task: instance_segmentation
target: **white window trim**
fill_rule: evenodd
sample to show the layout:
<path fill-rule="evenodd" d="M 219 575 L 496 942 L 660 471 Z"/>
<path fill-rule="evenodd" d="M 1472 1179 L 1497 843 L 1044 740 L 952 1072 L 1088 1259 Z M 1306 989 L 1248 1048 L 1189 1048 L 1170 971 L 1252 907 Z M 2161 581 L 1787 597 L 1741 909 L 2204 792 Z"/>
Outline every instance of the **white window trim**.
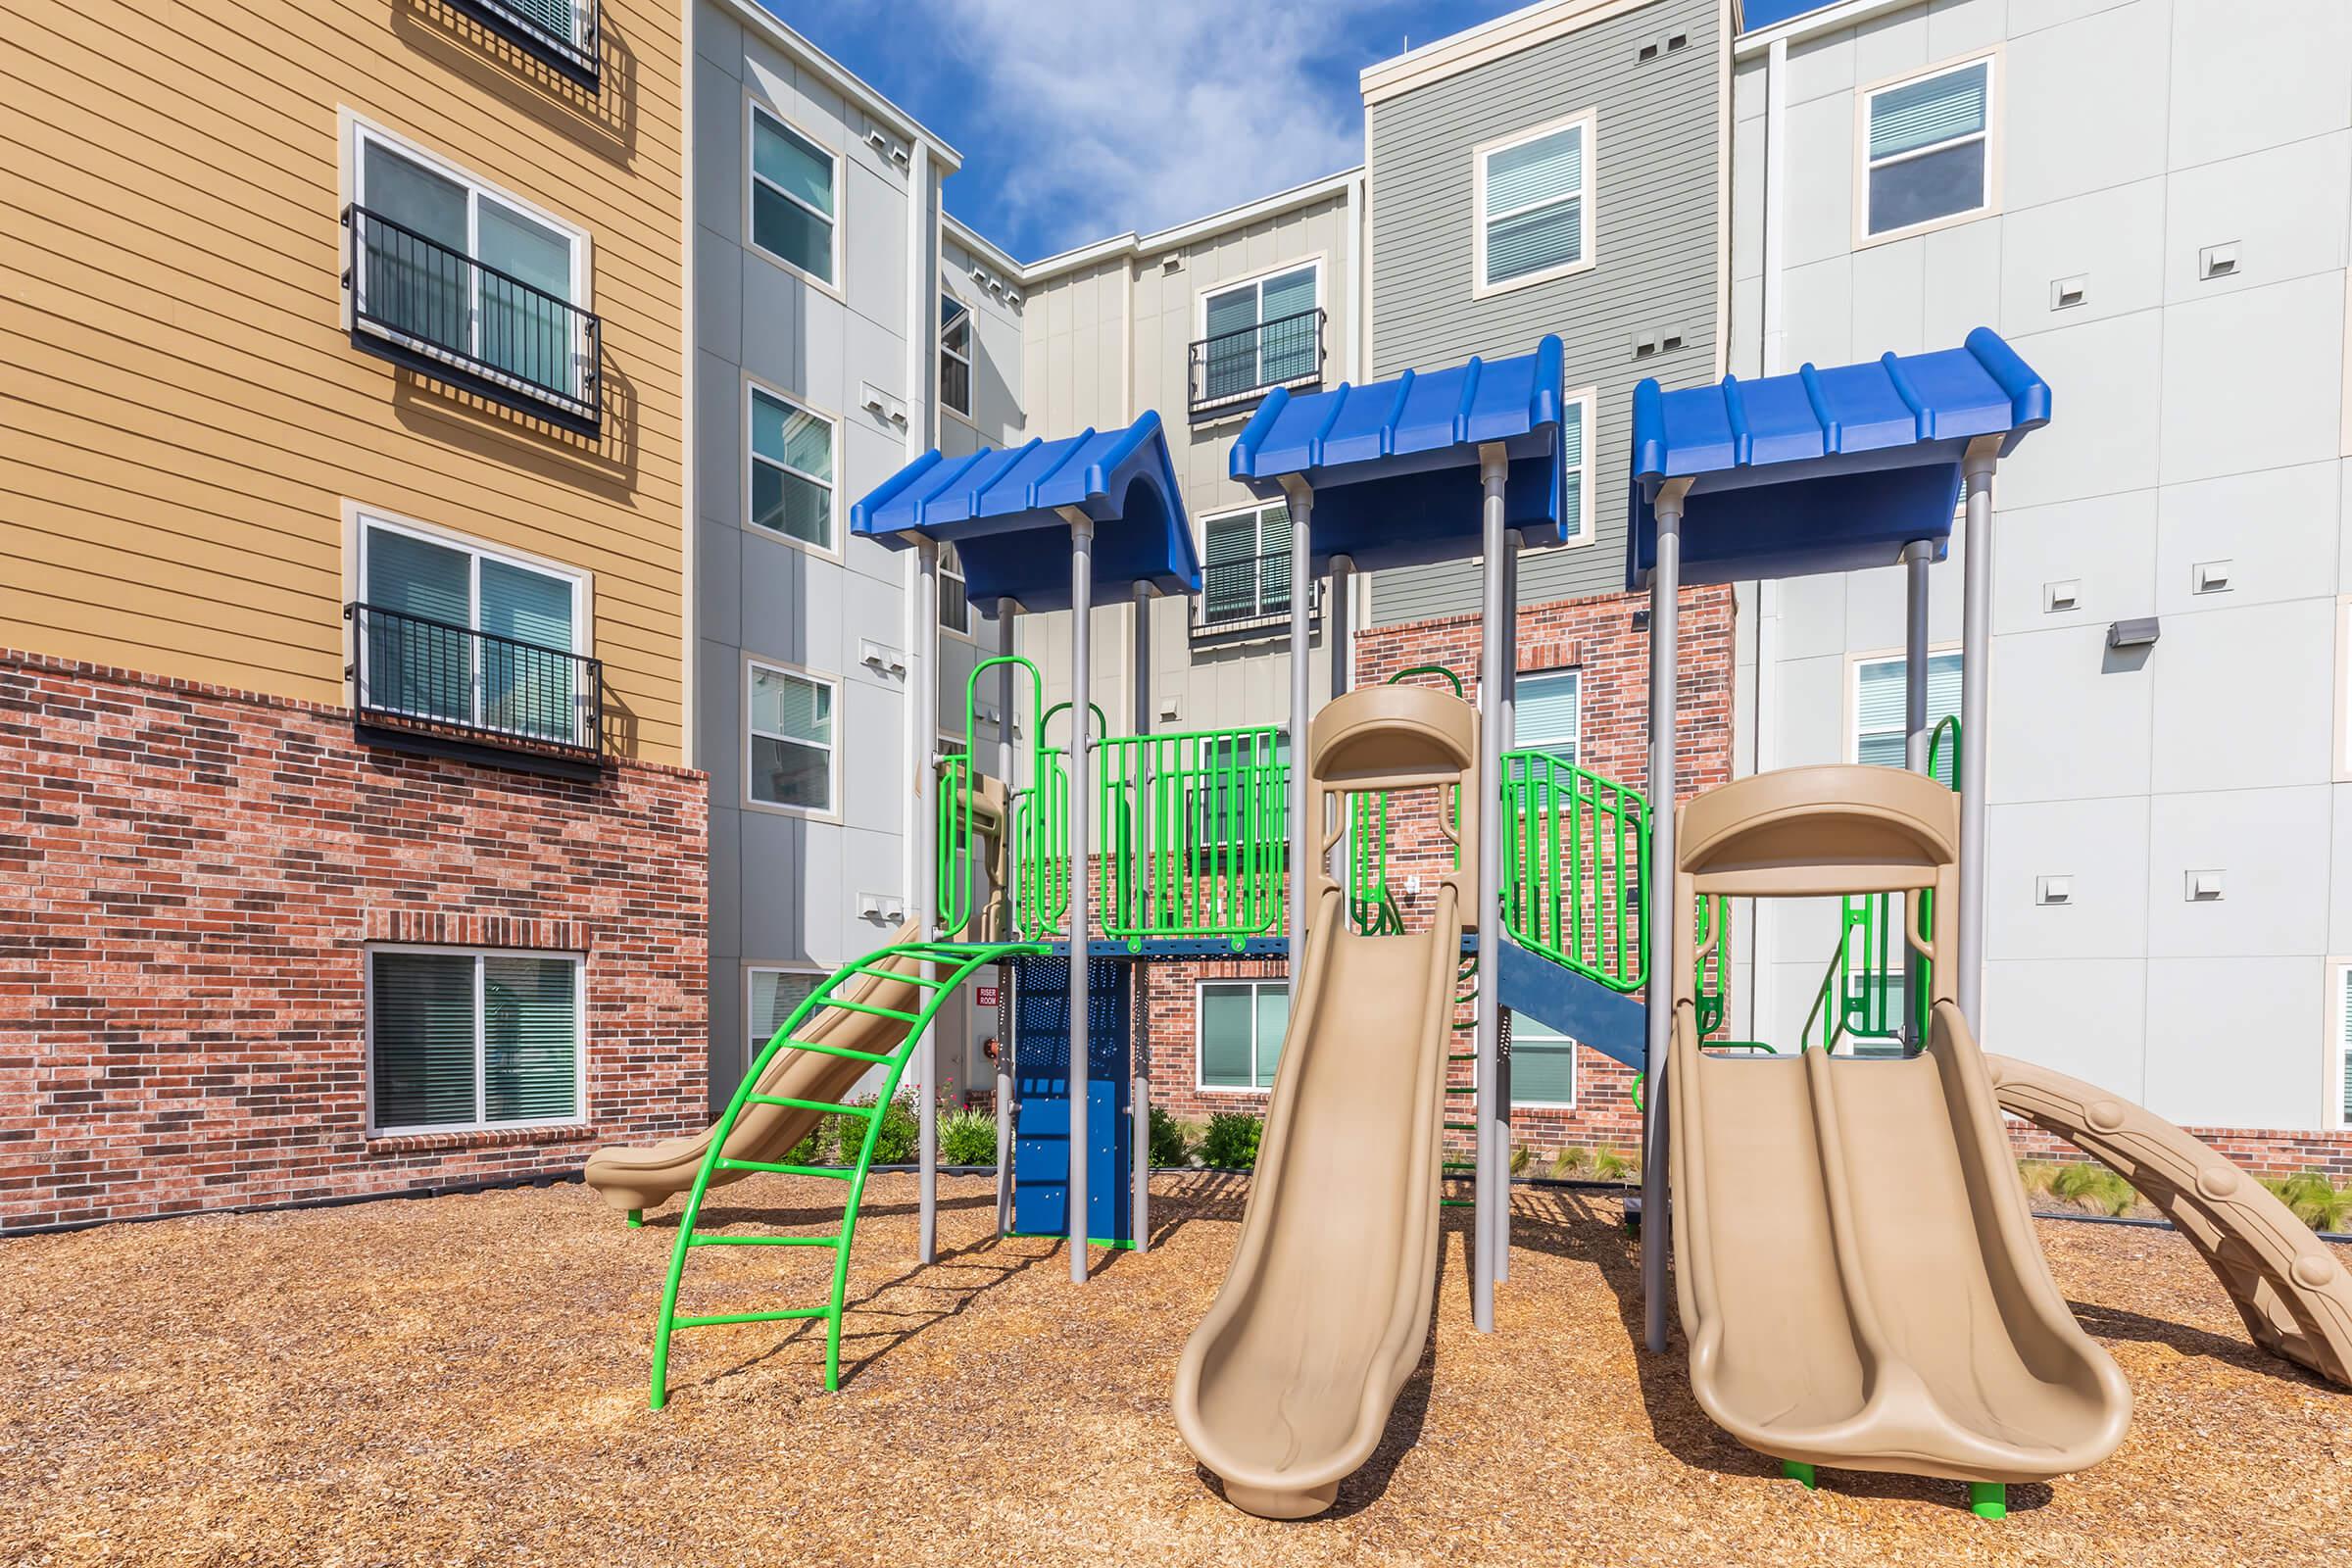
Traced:
<path fill-rule="evenodd" d="M 362 949 L 364 1006 L 364 1073 L 367 1136 L 372 1138 L 589 1126 L 587 1111 L 588 1089 L 586 954 L 568 951 L 368 942 Z M 378 953 L 429 955 L 474 958 L 474 1063 L 476 1119 L 466 1123 L 385 1125 L 378 1123 L 374 1103 L 373 1062 L 375 1052 L 373 994 L 373 956 Z M 486 1108 L 486 1074 L 481 959 L 485 957 L 518 957 L 570 960 L 574 968 L 575 1111 L 571 1116 L 532 1121 L 486 1121 L 478 1113 Z"/>
<path fill-rule="evenodd" d="M 1842 759 L 1849 763 L 1860 763 L 1859 687 L 1861 670 L 1865 665 L 1905 661 L 1908 650 L 1898 647 L 1847 653 L 1841 704 Z M 1930 661 L 1941 656 L 1964 654 L 1961 641 L 1932 642 L 1926 652 Z"/>
<path fill-rule="evenodd" d="M 1257 519 L 1256 542 L 1263 545 L 1263 513 L 1276 507 L 1289 507 L 1288 500 L 1260 501 L 1198 514 L 1196 546 L 1205 572 L 1209 524 L 1250 514 Z M 1196 624 L 1206 627 L 1207 596 L 1204 581 L 1195 615 Z M 1308 586 L 1310 621 L 1320 622 L 1321 610 L 1311 580 Z M 1261 570 L 1257 610 L 1248 619 L 1274 613 L 1263 608 L 1263 579 Z M 1364 573 L 1353 579 L 1356 584 L 1368 582 L 1370 574 Z M 1275 629 L 1278 634 L 1287 634 L 1287 627 Z M 1265 553 L 1261 550 L 1255 554 L 1261 559 Z"/>
<path fill-rule="evenodd" d="M 1852 209 L 1853 249 L 1861 250 L 1997 216 L 2001 211 L 2001 50 L 1998 46 L 1955 57 L 1925 69 L 1908 71 L 1858 87 L 1855 92 Z M 1872 101 L 1882 93 L 1964 69 L 1980 62 L 1986 63 L 1985 166 L 1983 205 L 1900 228 L 1874 233 L 1869 229 L 1870 122 Z M 1887 163 L 1904 161 L 1966 142 L 1966 136 L 1887 159 Z"/>
<path fill-rule="evenodd" d="M 958 410 L 945 402 L 945 376 L 941 377 L 942 392 L 937 401 L 941 415 L 953 417 L 977 431 L 976 412 L 977 402 L 976 353 L 978 320 L 976 308 L 943 284 L 940 291 L 942 299 L 952 301 L 962 310 L 966 324 L 965 351 L 959 354 L 947 346 L 946 323 L 942 321 L 938 334 L 940 355 L 957 360 L 965 366 L 967 390 L 972 400 L 972 410 Z M 942 273 L 946 270 L 943 261 Z"/>
<path fill-rule="evenodd" d="M 746 1053 L 743 1066 L 747 1073 L 767 1041 L 761 1038 L 755 1043 L 748 1032 L 756 990 L 755 976 L 761 973 L 777 973 L 813 978 L 820 989 L 823 983 L 835 970 L 804 961 L 759 961 L 745 960 L 742 965 Z"/>
<path fill-rule="evenodd" d="M 1523 1110 L 1575 1110 L 1580 1102 L 1582 1084 L 1581 1061 L 1578 1054 L 1584 1047 L 1574 1037 L 1564 1035 L 1540 1024 L 1536 1024 L 1544 1034 L 1544 1048 L 1549 1049 L 1553 1035 L 1567 1048 L 1571 1081 L 1569 1098 L 1565 1101 L 1541 1101 L 1519 1099 L 1514 1092 L 1505 1112 Z M 1514 1014 L 1512 1048 L 1514 1054 L 1522 1043 L 1519 1031 L 1521 1023 Z"/>
<path fill-rule="evenodd" d="M 846 302 L 844 270 L 847 200 L 846 161 L 839 151 L 826 146 L 825 140 L 748 87 L 745 91 L 742 135 L 743 169 L 741 225 L 742 248 L 837 300 Z M 829 218 L 759 175 L 755 168 L 756 122 L 763 113 L 832 160 L 836 212 Z M 829 281 L 757 243 L 754 237 L 754 188 L 761 184 L 832 225 L 831 269 L 834 281 Z"/>
<path fill-rule="evenodd" d="M 1583 732 L 1583 666 L 1579 664 L 1553 666 L 1537 670 L 1523 670 L 1515 672 L 1513 709 L 1514 734 L 1508 738 L 1512 749 L 1547 749 L 1556 742 L 1535 740 L 1517 733 L 1517 714 L 1516 690 L 1532 679 L 1549 679 L 1565 676 L 1574 678 L 1577 697 L 1577 728 L 1573 743 L 1576 749 L 1575 765 L 1581 766 L 1585 748 Z"/>
<path fill-rule="evenodd" d="M 1284 987 L 1288 983 L 1280 976 L 1229 976 L 1200 978 L 1195 981 L 1195 1088 L 1200 1094 L 1239 1097 L 1262 1098 L 1271 1094 L 1271 1088 L 1253 1087 L 1258 1070 L 1256 1056 L 1259 1043 L 1255 1037 L 1255 990 L 1262 986 Z M 1203 1004 L 1206 989 L 1217 986 L 1249 986 L 1252 988 L 1252 1034 L 1250 1066 L 1251 1086 L 1242 1087 L 1209 1084 L 1205 1080 L 1205 1009 Z"/>
<path fill-rule="evenodd" d="M 1289 259 L 1281 264 L 1204 283 L 1196 288 L 1193 309 L 1195 341 L 1206 337 L 1206 306 L 1211 297 L 1255 285 L 1260 286 L 1259 303 L 1262 314 L 1262 283 L 1306 268 L 1314 272 L 1314 309 L 1325 309 L 1323 284 L 1326 272 L 1326 252 L 1318 251 Z"/>
<path fill-rule="evenodd" d="M 1600 533 L 1595 521 L 1592 482 L 1593 464 L 1592 457 L 1597 435 L 1594 424 L 1599 407 L 1596 387 L 1590 386 L 1563 395 L 1563 404 L 1581 405 L 1582 453 L 1574 469 L 1564 477 L 1564 485 L 1572 484 L 1577 488 L 1579 524 L 1577 533 L 1564 539 L 1561 548 L 1587 548 L 1597 542 Z"/>
<path fill-rule="evenodd" d="M 971 599 L 967 574 L 959 566 L 952 570 L 948 564 L 952 543 L 943 541 L 939 559 L 938 575 L 941 586 L 951 577 L 964 586 L 965 626 L 959 629 L 948 623 L 944 617 L 946 599 L 943 591 L 937 598 L 941 609 L 940 631 L 943 636 L 977 644 L 978 608 Z"/>
<path fill-rule="evenodd" d="M 1479 144 L 1472 149 L 1473 174 L 1472 209 L 1472 298 L 1482 299 L 1512 292 L 1590 270 L 1597 264 L 1596 109 L 1589 109 Z M 1580 146 L 1583 167 L 1580 181 L 1580 257 L 1575 261 L 1499 282 L 1487 282 L 1487 232 L 1490 220 L 1486 212 L 1487 166 L 1494 155 L 1578 125 L 1585 129 Z"/>
<path fill-rule="evenodd" d="M 2346 1080 L 2352 1077 L 2352 1062 L 2348 1062 L 2343 1031 L 2344 1023 L 2346 973 L 2352 969 L 2352 956 L 2330 956 L 2324 961 L 2325 991 L 2323 1002 L 2323 1026 L 2326 1032 L 2323 1056 L 2323 1091 L 2326 1101 L 2320 1125 L 2327 1130 L 2352 1129 L 2352 1117 L 2345 1114 Z"/>
<path fill-rule="evenodd" d="M 746 370 L 742 376 L 742 436 L 744 456 L 741 478 L 740 528 L 757 538 L 773 541 L 834 562 L 845 563 L 843 503 L 844 422 L 839 415 Z M 754 466 L 766 462 L 809 482 L 826 484 L 830 497 L 827 523 L 829 543 L 819 545 L 754 522 Z M 794 410 L 823 421 L 830 431 L 834 479 L 824 481 L 759 454 L 754 444 L 756 394 L 764 395 Z"/>
<path fill-rule="evenodd" d="M 842 760 L 845 745 L 844 683 L 839 677 L 789 662 L 747 652 L 742 657 L 741 671 L 742 695 L 738 720 L 743 752 L 741 786 L 743 808 L 811 820 L 837 822 L 844 820 L 842 805 Z M 831 691 L 832 737 L 828 745 L 828 808 L 821 808 L 759 800 L 753 790 L 754 750 L 752 721 L 753 672 L 762 668 L 825 686 Z"/>
<path fill-rule="evenodd" d="M 2337 782 L 2352 781 L 2352 594 L 2338 596 L 2336 602 L 2336 632 L 2334 653 L 2333 750 L 2332 779 Z"/>

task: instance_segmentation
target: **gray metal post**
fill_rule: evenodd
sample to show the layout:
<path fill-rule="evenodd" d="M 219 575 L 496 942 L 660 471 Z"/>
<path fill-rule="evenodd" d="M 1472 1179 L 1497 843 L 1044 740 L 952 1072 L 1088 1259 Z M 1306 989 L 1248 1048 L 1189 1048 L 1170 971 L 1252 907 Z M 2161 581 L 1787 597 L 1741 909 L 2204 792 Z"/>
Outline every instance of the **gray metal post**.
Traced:
<path fill-rule="evenodd" d="M 1329 660 L 1328 696 L 1335 699 L 1348 693 L 1351 678 L 1351 594 L 1353 567 L 1350 558 L 1336 555 L 1331 562 L 1330 590 L 1324 612 L 1325 639 Z M 1348 859 L 1351 848 L 1345 833 L 1332 847 L 1328 862 L 1330 874 L 1344 887 L 1347 883 Z"/>
<path fill-rule="evenodd" d="M 1500 1154 L 1497 1182 L 1502 1197 L 1495 1209 L 1495 1282 L 1504 1283 L 1510 1279 L 1510 1242 L 1512 1218 L 1510 1187 L 1513 1136 L 1511 1118 L 1513 1072 L 1512 1051 L 1498 1011 L 1496 1115 Z M 1502 560 L 1503 575 L 1502 611 L 1504 655 L 1500 686 L 1500 732 L 1497 738 L 1497 755 L 1516 746 L 1517 634 L 1521 534 L 1513 529 L 1507 533 Z M 1500 803 L 1503 782 L 1499 766 L 1485 784 L 1486 814 L 1495 814 Z M 1498 846 L 1496 880 L 1490 890 L 1489 903 L 1499 906 L 1502 874 Z M 1494 971 L 1498 982 L 1499 964 Z"/>
<path fill-rule="evenodd" d="M 1930 575 L 1934 561 L 1934 544 L 1925 540 L 1909 543 L 1900 556 L 1906 567 L 1905 768 L 1922 772 L 1927 771 L 1929 747 L 1928 673 L 1930 639 Z M 1911 1041 L 1922 970 L 1918 954 L 1905 942 L 1901 950 L 1904 957 L 1898 1034 Z M 1907 930 L 1917 929 L 1920 917 L 1914 896 L 1906 895 L 1900 900 Z"/>
<path fill-rule="evenodd" d="M 1498 795 L 1506 662 L 1513 651 L 1505 641 L 1505 558 L 1508 547 L 1503 523 L 1507 453 L 1498 443 L 1480 447 L 1483 500 L 1482 644 L 1478 685 L 1480 757 L 1476 897 L 1479 971 L 1476 1011 L 1475 1143 L 1472 1297 L 1474 1327 L 1480 1333 L 1494 1332 L 1494 1288 L 1498 1272 L 1497 1205 L 1508 1200 L 1508 1174 L 1501 1164 L 1507 1140 L 1507 1110 L 1501 1109 L 1500 1012 L 1497 981 L 1501 933 L 1498 892 L 1501 874 L 1500 822 L 1493 804 Z"/>
<path fill-rule="evenodd" d="M 1959 781 L 1961 793 L 1960 878 L 1956 1001 L 1972 1027 L 1984 1027 L 1982 1004 L 1984 935 L 1987 718 L 1991 655 L 1992 538 L 1990 485 L 1998 454 L 1998 437 L 1979 437 L 1965 453 L 1964 590 L 1961 736 Z"/>
<path fill-rule="evenodd" d="M 1010 1153 L 1012 1128 L 1013 1044 L 1012 1029 L 1001 1026 L 994 1083 L 997 1126 L 996 1198 L 997 1231 L 1000 1236 L 1010 1230 L 1012 1200 Z M 1017 858 L 1017 849 L 1009 842 L 1012 831 L 1010 808 L 1015 784 L 1014 711 L 1016 699 L 1015 665 L 999 664 L 997 770 L 1006 792 L 1007 813 L 999 830 L 1004 838 L 1004 858 L 1008 877 Z M 1002 634 L 1002 652 L 1008 655 L 1015 649 L 1014 616 L 1020 612 L 1016 601 L 1004 596 L 999 600 L 998 616 Z M 1015 966 L 1009 962 L 1000 965 L 1001 1023 L 1008 1024 L 1015 1013 L 1010 1004 Z M 995 889 L 996 897 L 1010 910 L 1013 888 Z"/>
<path fill-rule="evenodd" d="M 1074 511 L 1065 514 L 1072 540 L 1071 735 L 1067 772 L 1070 885 L 1069 907 L 1069 1013 L 1067 1221 L 1072 1283 L 1084 1283 L 1088 1276 L 1088 1129 L 1091 1075 L 1089 1029 L 1089 947 L 1091 927 L 1091 811 L 1092 793 L 1090 647 L 1092 567 L 1095 530 L 1093 520 Z"/>
<path fill-rule="evenodd" d="M 936 826 L 938 813 L 931 808 L 937 788 L 938 545 L 926 539 L 917 548 L 914 654 L 907 676 L 915 767 L 914 835 L 906 852 L 919 941 L 934 940 L 937 925 Z M 925 1265 L 937 1260 L 937 1104 L 940 1089 L 940 1058 L 937 1028 L 925 1027 L 915 1053 L 920 1074 L 918 1107 L 918 1258 Z M 936 979 L 936 966 L 927 960 L 919 966 L 924 979 Z"/>
<path fill-rule="evenodd" d="M 1151 1086 L 1148 1067 L 1137 1062 L 1136 1052 L 1149 1043 L 1133 1025 L 1146 1016 L 1146 994 L 1131 997 L 1130 1058 L 1133 1247 L 1138 1253 L 1149 1250 L 1149 1212 Z M 1151 635 L 1152 600 L 1156 590 L 1151 584 L 1139 582 L 1133 586 L 1132 632 L 1134 733 L 1141 738 L 1152 731 Z M 1138 874 L 1145 877 L 1146 898 L 1151 896 L 1148 869 L 1152 866 L 1152 747 L 1139 746 L 1133 808 L 1137 837 Z M 1144 965 L 1130 965 L 1130 982 L 1140 994 L 1147 990 Z"/>
<path fill-rule="evenodd" d="M 1648 920 L 1645 1112 L 1643 1126 L 1641 1257 L 1645 1346 L 1655 1353 L 1667 1348 L 1667 1266 L 1671 1245 L 1668 1094 L 1673 1012 L 1675 935 L 1677 665 L 1679 633 L 1680 531 L 1689 479 L 1669 480 L 1654 502 L 1655 558 L 1650 588 L 1649 759 L 1646 784 L 1651 815 L 1647 899 Z"/>
<path fill-rule="evenodd" d="M 1289 858 L 1287 973 L 1292 1015 L 1298 1011 L 1306 931 L 1310 828 L 1307 818 L 1309 731 L 1312 710 L 1310 671 L 1308 588 L 1310 584 L 1312 491 L 1294 477 L 1286 480 L 1291 521 L 1289 631 L 1290 678 L 1290 761 L 1288 778 Z"/>

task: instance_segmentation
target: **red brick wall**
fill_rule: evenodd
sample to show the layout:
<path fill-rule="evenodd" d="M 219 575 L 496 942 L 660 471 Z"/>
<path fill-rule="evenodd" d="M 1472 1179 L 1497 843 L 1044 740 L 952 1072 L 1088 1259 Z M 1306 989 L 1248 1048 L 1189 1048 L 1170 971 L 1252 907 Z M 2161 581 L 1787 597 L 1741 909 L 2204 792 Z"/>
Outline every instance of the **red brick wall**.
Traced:
<path fill-rule="evenodd" d="M 701 1125 L 707 1105 L 707 789 L 699 772 L 628 763 L 586 783 L 359 745 L 347 711 L 0 651 L 0 1228 L 400 1191 L 572 1171 L 597 1143 L 663 1137 Z M 366 1126 L 363 968 L 368 941 L 540 948 L 586 955 L 589 1127 L 369 1139 Z"/>

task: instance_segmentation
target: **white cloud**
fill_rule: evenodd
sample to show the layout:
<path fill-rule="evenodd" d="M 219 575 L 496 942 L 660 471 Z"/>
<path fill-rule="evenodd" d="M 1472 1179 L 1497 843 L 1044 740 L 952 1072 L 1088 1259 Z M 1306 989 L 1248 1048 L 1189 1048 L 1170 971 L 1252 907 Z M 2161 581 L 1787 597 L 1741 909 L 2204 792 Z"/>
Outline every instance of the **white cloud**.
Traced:
<path fill-rule="evenodd" d="M 1024 154 L 1014 161 L 992 158 L 957 177 L 988 182 L 1015 223 L 1052 251 L 1131 228 L 1147 232 L 1349 167 L 1361 159 L 1361 116 L 1353 80 L 1372 16 L 1396 10 L 1396 0 L 1329 0 L 1308 8 L 1271 0 L 920 0 L 930 47 L 956 55 L 974 74 L 971 115 L 992 120 Z"/>

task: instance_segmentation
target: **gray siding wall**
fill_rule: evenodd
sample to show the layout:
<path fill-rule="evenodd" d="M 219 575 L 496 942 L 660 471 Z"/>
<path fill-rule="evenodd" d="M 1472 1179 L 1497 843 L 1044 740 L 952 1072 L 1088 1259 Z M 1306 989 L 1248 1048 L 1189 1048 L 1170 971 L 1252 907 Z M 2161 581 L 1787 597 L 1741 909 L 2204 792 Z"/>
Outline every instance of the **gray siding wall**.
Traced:
<path fill-rule="evenodd" d="M 1374 106 L 1369 126 L 1373 375 L 1528 352 L 1545 332 L 1562 337 L 1568 389 L 1594 388 L 1596 426 L 1589 432 L 1591 543 L 1524 560 L 1520 595 L 1525 604 L 1622 590 L 1631 389 L 1645 376 L 1672 387 L 1707 382 L 1716 372 L 1719 137 L 1719 0 L 1660 0 Z M 1587 110 L 1594 113 L 1594 267 L 1578 274 L 1481 299 L 1472 297 L 1474 148 Z M 1478 568 L 1465 563 L 1375 578 L 1370 615 L 1383 624 L 1475 611 Z M 1637 337 L 1678 330 L 1682 348 L 1637 357 Z M 1641 62 L 1639 49 L 1672 31 L 1687 31 L 1687 47 Z"/>

